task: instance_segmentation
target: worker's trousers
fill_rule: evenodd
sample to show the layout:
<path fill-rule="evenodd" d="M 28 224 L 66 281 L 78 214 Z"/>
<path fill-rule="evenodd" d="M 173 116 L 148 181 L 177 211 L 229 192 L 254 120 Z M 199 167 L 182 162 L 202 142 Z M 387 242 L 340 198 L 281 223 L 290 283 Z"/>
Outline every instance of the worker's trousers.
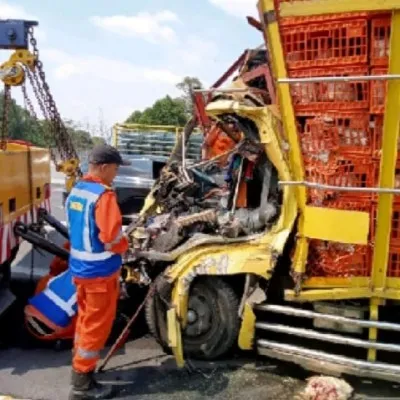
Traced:
<path fill-rule="evenodd" d="M 77 315 L 73 316 L 69 325 L 63 328 L 62 328 L 50 323 L 47 318 L 32 305 L 28 304 L 25 308 L 25 324 L 28 331 L 36 338 L 40 340 L 52 341 L 57 340 L 69 340 L 74 338 Z M 62 272 L 56 271 L 57 275 L 48 274 L 42 277 L 37 284 L 34 295 L 37 295 L 45 290 L 50 280 Z M 43 333 L 42 329 L 38 329 L 36 325 L 32 326 L 29 321 L 32 317 L 35 318 L 47 327 L 49 333 Z"/>
<path fill-rule="evenodd" d="M 120 274 L 119 272 L 109 277 L 88 279 L 78 278 L 73 278 L 77 289 L 78 316 L 74 343 L 73 360 L 72 366 L 75 371 L 81 373 L 87 373 L 95 370 L 97 362 L 100 357 L 100 352 L 104 347 L 107 340 L 110 334 L 116 314 L 117 304 L 119 296 L 119 278 Z"/>

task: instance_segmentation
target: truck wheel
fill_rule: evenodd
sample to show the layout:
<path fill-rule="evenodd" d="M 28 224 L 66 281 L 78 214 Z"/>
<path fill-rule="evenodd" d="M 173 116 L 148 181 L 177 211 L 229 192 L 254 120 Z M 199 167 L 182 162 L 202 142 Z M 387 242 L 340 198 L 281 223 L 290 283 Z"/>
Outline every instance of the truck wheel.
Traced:
<path fill-rule="evenodd" d="M 210 360 L 223 356 L 232 348 L 238 336 L 240 325 L 240 320 L 238 316 L 239 299 L 231 287 L 221 279 L 216 277 L 201 277 L 194 282 L 190 291 L 188 313 L 188 323 L 183 333 L 183 344 L 185 355 L 199 359 Z M 171 352 L 168 346 L 166 318 L 167 305 L 156 295 L 149 300 L 146 306 L 146 318 L 150 331 L 165 351 Z"/>

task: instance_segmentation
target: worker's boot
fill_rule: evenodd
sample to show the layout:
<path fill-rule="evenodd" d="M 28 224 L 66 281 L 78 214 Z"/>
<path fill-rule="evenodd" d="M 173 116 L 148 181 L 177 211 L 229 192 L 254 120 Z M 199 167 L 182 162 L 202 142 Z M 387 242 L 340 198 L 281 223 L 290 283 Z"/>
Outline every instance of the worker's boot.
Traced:
<path fill-rule="evenodd" d="M 72 371 L 72 383 L 73 387 L 70 393 L 69 400 L 88 400 L 107 399 L 111 398 L 112 392 L 112 386 L 108 385 L 104 385 L 99 383 L 95 380 L 93 376 L 93 372 L 85 373 L 79 373 L 75 371 Z"/>

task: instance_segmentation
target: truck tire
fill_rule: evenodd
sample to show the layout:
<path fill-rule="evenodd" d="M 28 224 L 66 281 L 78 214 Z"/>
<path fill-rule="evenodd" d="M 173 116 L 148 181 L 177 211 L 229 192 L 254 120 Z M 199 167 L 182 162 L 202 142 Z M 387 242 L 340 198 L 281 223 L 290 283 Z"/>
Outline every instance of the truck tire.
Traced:
<path fill-rule="evenodd" d="M 185 356 L 206 360 L 212 360 L 226 355 L 233 347 L 237 339 L 240 327 L 240 320 L 238 314 L 239 300 L 232 287 L 220 278 L 210 276 L 198 278 L 192 285 L 189 296 L 188 323 L 182 335 Z M 146 320 L 150 331 L 165 351 L 171 353 L 168 343 L 167 333 L 166 314 L 168 308 L 164 301 L 156 294 L 146 303 Z"/>

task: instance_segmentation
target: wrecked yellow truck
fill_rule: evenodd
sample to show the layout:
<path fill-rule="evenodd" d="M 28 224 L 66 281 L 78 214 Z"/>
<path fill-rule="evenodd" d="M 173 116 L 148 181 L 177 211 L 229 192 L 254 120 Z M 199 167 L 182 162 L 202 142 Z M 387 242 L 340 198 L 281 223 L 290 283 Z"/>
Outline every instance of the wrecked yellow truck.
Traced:
<path fill-rule="evenodd" d="M 400 312 L 399 253 L 396 240 L 398 214 L 396 176 L 398 132 L 400 128 L 399 99 L 400 55 L 394 48 L 400 39 L 400 2 L 323 0 L 281 1 L 262 0 L 258 3 L 261 22 L 252 20 L 252 25 L 262 31 L 266 39 L 266 50 L 247 51 L 235 66 L 238 71 L 230 84 L 222 88 L 217 85 L 197 96 L 195 116 L 178 136 L 176 146 L 147 199 L 138 220 L 129 227 L 131 249 L 125 260 L 125 280 L 155 285 L 156 293 L 146 305 L 146 318 L 151 331 L 165 350 L 172 351 L 179 366 L 184 365 L 186 358 L 212 359 L 226 355 L 235 345 L 244 350 L 254 349 L 267 356 L 297 363 L 309 369 L 330 374 L 348 374 L 398 381 L 400 366 L 391 353 L 399 352 Z M 187 140 L 197 124 L 204 130 L 204 147 L 200 161 L 189 163 L 185 155 Z M 380 63 L 382 73 L 373 69 Z M 384 105 L 380 112 L 376 107 L 379 102 Z"/>

